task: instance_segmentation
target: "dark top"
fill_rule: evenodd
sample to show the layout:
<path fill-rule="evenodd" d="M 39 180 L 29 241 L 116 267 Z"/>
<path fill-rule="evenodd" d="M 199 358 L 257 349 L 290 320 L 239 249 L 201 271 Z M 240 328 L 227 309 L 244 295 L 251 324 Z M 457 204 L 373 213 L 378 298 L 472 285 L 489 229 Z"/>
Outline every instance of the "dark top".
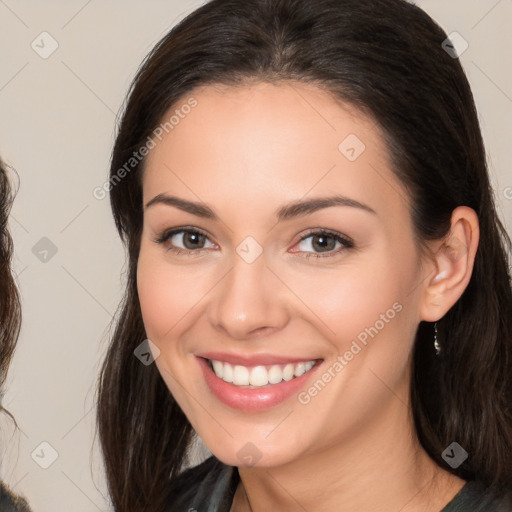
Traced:
<path fill-rule="evenodd" d="M 4 483 L 0 482 L 0 512 L 31 512 L 25 499 L 15 495 L 8 489 Z"/>
<path fill-rule="evenodd" d="M 236 467 L 225 465 L 215 457 L 211 456 L 199 465 L 186 470 L 174 481 L 169 492 L 167 512 L 229 512 L 239 480 L 238 471 Z M 512 512 L 512 491 L 505 496 L 486 489 L 479 481 L 468 481 L 457 494 L 440 512 Z M 191 486 L 191 482 L 200 482 Z"/>

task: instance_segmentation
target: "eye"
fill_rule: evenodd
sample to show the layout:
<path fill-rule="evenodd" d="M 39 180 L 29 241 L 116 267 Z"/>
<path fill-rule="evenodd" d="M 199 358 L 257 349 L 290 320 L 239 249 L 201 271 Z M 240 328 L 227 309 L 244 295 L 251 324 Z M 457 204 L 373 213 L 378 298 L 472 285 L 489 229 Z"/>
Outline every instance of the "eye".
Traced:
<path fill-rule="evenodd" d="M 215 244 L 211 243 L 206 235 L 197 229 L 179 228 L 166 231 L 160 236 L 153 241 L 159 244 L 165 244 L 168 250 L 180 254 L 200 253 L 208 248 L 205 244 L 210 243 L 210 247 L 216 248 Z"/>
<path fill-rule="evenodd" d="M 304 252 L 309 253 L 303 257 L 310 258 L 318 258 L 335 256 L 344 250 L 354 248 L 354 243 L 348 238 L 336 232 L 328 230 L 323 229 L 310 232 L 301 238 L 297 245 L 299 247 L 299 251 L 291 251 L 294 252 Z"/>
<path fill-rule="evenodd" d="M 335 256 L 345 249 L 354 248 L 354 244 L 349 238 L 330 230 L 321 229 L 316 231 L 311 231 L 307 234 L 303 236 L 297 244 L 299 250 L 294 250 L 291 252 L 306 253 L 304 257 L 309 258 L 318 258 Z M 160 244 L 165 245 L 168 250 L 177 254 L 182 254 L 192 256 L 198 255 L 209 248 L 215 248 L 216 245 L 209 241 L 208 236 L 196 228 L 177 228 L 165 231 L 153 242 Z"/>

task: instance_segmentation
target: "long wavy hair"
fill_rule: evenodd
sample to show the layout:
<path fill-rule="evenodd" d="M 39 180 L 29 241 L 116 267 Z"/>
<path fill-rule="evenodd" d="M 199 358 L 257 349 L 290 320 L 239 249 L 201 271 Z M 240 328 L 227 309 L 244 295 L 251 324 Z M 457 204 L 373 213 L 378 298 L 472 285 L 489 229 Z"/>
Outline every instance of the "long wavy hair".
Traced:
<path fill-rule="evenodd" d="M 4 386 L 7 376 L 9 367 L 15 350 L 21 327 L 21 304 L 18 289 L 16 285 L 12 268 L 13 249 L 13 242 L 8 227 L 8 223 L 10 212 L 14 198 L 14 194 L 9 177 L 7 167 L 0 158 L 0 412 L 6 415 L 17 426 L 15 418 L 3 405 Z M 0 486 L 4 485 L 0 481 Z"/>
<path fill-rule="evenodd" d="M 512 297 L 508 258 L 512 244 L 496 212 L 474 99 L 461 63 L 442 47 L 447 35 L 423 10 L 403 0 L 211 0 L 179 23 L 151 51 L 136 74 L 121 118 L 111 160 L 110 199 L 115 222 L 128 254 L 126 290 L 99 382 L 98 428 L 112 502 L 117 512 L 164 511 L 168 485 L 181 473 L 194 430 L 162 380 L 155 365 L 143 366 L 132 352 L 146 338 L 137 291 L 136 273 L 143 219 L 141 176 L 144 159 L 124 173 L 118 172 L 146 142 L 171 107 L 177 105 L 198 87 L 212 84 L 241 85 L 257 81 L 278 82 L 295 81 L 314 84 L 371 117 L 383 131 L 396 176 L 408 191 L 418 248 L 424 248 L 429 241 L 442 239 L 449 231 L 452 211 L 461 204 L 475 209 L 480 223 L 480 242 L 471 279 L 461 298 L 437 324 L 442 355 L 435 357 L 432 323 L 419 323 L 414 346 L 411 397 L 416 433 L 423 447 L 437 464 L 466 480 L 478 479 L 490 486 L 504 487 L 512 482 Z M 471 455 L 457 470 L 446 465 L 440 453 L 455 440 Z"/>
<path fill-rule="evenodd" d="M 21 308 L 18 290 L 13 275 L 12 268 L 13 244 L 8 227 L 8 220 L 14 196 L 5 164 L 0 159 L 0 388 L 5 382 L 9 366 L 16 346 L 21 324 Z M 1 410 L 7 411 L 0 406 Z"/>

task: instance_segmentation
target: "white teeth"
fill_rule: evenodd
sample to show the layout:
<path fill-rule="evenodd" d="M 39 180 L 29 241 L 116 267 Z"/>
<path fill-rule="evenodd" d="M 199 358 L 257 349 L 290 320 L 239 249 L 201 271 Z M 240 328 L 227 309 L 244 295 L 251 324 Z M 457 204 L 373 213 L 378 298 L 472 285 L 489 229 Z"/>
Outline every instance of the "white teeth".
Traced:
<path fill-rule="evenodd" d="M 303 375 L 301 374 L 305 373 L 306 369 L 305 363 L 298 363 L 295 370 L 295 375 L 298 376 Z"/>
<path fill-rule="evenodd" d="M 246 367 L 238 365 L 235 365 L 233 371 L 233 384 L 240 386 L 245 385 L 249 385 L 249 371 Z"/>
<path fill-rule="evenodd" d="M 226 382 L 231 383 L 229 382 L 233 382 L 233 367 L 230 365 L 223 365 L 224 367 L 223 369 L 221 378 Z M 220 364 L 224 364 L 222 363 L 220 362 Z"/>
<path fill-rule="evenodd" d="M 215 374 L 226 382 L 232 383 L 238 386 L 244 386 L 261 387 L 270 384 L 277 384 L 283 381 L 289 381 L 296 377 L 298 377 L 309 371 L 314 365 L 316 361 L 301 362 L 293 364 L 265 366 L 247 367 L 239 365 L 233 365 L 212 359 L 211 363 Z"/>
<path fill-rule="evenodd" d="M 223 376 L 223 363 L 219 361 L 212 361 L 213 367 L 215 372 L 218 377 L 222 378 Z"/>
<path fill-rule="evenodd" d="M 294 365 L 290 364 L 287 364 L 284 369 L 283 372 L 283 379 L 286 381 L 292 380 L 294 377 Z"/>
<path fill-rule="evenodd" d="M 281 367 L 276 365 L 272 366 L 268 372 L 268 376 L 267 383 L 273 384 L 277 384 L 281 382 L 283 377 Z"/>
<path fill-rule="evenodd" d="M 250 371 L 249 380 L 250 385 L 255 386 L 263 386 L 268 384 L 268 375 L 266 369 L 262 366 L 256 366 Z"/>

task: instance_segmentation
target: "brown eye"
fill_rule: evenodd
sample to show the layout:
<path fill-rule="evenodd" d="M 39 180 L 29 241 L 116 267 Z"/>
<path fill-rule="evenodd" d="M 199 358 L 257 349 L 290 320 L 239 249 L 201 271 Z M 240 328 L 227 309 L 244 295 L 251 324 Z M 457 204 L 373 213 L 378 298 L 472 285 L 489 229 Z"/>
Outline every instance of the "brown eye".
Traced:
<path fill-rule="evenodd" d="M 314 235 L 312 239 L 312 247 L 320 252 L 332 250 L 335 248 L 337 241 L 332 236 L 320 235 Z"/>
<path fill-rule="evenodd" d="M 203 235 L 193 232 L 183 232 L 182 239 L 182 243 L 186 249 L 191 249 L 191 250 L 204 247 L 205 239 Z"/>
<path fill-rule="evenodd" d="M 211 243 L 206 235 L 194 229 L 182 229 L 175 229 L 164 232 L 160 237 L 155 240 L 156 243 L 165 244 L 168 250 L 178 253 L 195 252 L 199 252 L 204 249 L 208 248 L 207 243 L 210 243 L 210 248 L 215 246 Z"/>
<path fill-rule="evenodd" d="M 322 253 L 326 253 L 325 256 L 329 256 L 337 254 L 344 249 L 349 249 L 354 247 L 354 243 L 337 232 L 322 231 L 312 232 L 301 238 L 301 239 L 297 245 L 299 248 L 299 252 L 305 252 L 307 257 L 323 257 Z"/>

